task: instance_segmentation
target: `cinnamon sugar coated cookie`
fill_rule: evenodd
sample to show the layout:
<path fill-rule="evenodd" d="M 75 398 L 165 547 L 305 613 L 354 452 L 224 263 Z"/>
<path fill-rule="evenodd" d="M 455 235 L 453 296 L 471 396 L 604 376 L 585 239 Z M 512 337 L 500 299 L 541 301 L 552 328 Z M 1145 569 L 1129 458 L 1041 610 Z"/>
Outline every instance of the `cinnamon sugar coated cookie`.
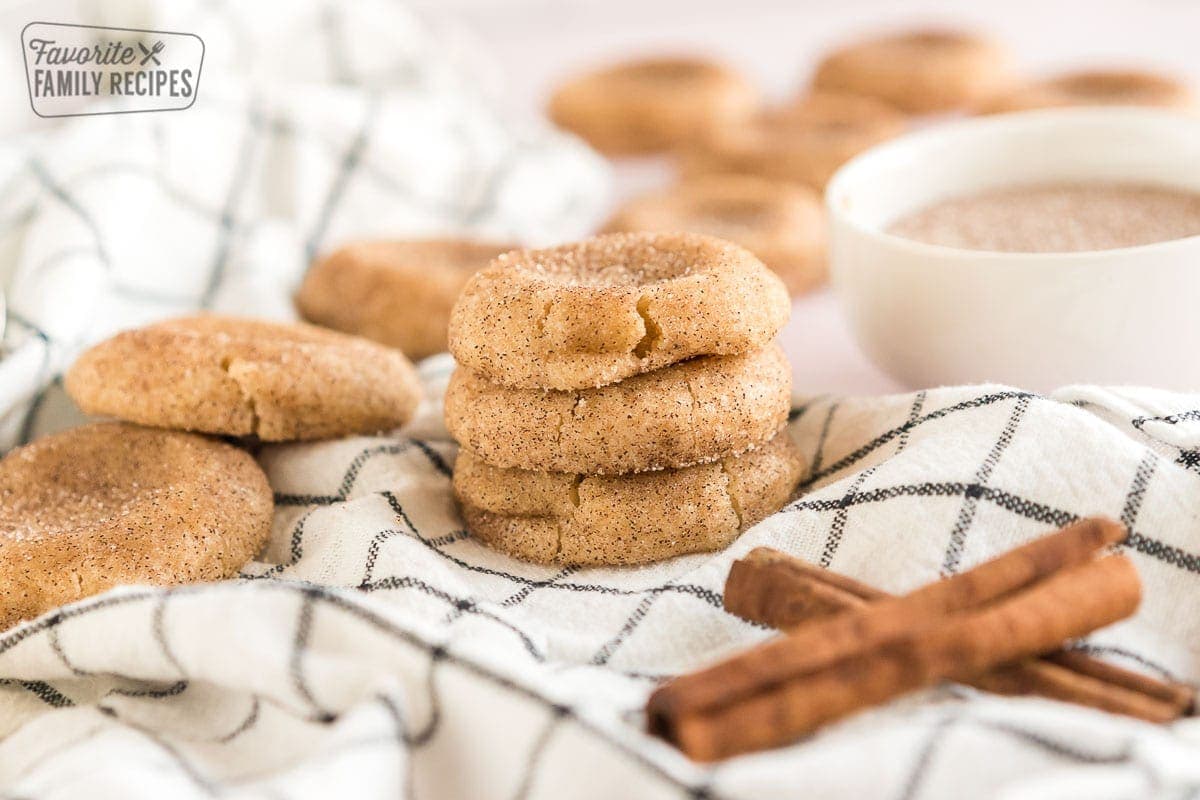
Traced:
<path fill-rule="evenodd" d="M 788 182 L 771 180 L 749 175 L 709 175 L 687 180 L 667 189 L 649 192 L 629 201 L 618 210 L 604 227 L 609 232 L 660 231 L 689 231 L 716 236 L 737 243 L 750 251 L 781 278 L 794 297 L 824 282 L 827 273 L 825 259 L 825 212 L 819 196 L 811 189 Z"/>
<path fill-rule="evenodd" d="M 803 473 L 802 458 L 785 431 L 755 450 L 717 462 L 680 469 L 607 477 L 498 468 L 489 465 L 467 450 L 460 451 L 454 473 L 454 487 L 471 531 L 494 549 L 535 562 L 580 565 L 610 565 L 642 563 L 725 547 L 742 531 L 785 505 Z"/>
<path fill-rule="evenodd" d="M 110 416 L 151 426 L 239 436 L 255 435 L 267 441 L 305 440 L 387 430 L 400 426 L 415 413 L 422 391 L 414 368 L 400 352 L 366 340 L 302 324 L 292 325 L 219 316 L 200 316 L 172 320 L 122 333 L 85 351 L 66 375 L 65 389 L 86 414 Z"/>
<path fill-rule="evenodd" d="M 1138 71 L 1087 71 L 1070 73 L 1016 88 L 989 100 L 980 106 L 981 113 L 998 113 L 1054 107 L 1115 105 L 1120 106 L 1144 106 L 1183 109 L 1195 106 L 1195 96 L 1186 85 L 1170 76 Z"/>
<path fill-rule="evenodd" d="M 685 176 L 734 173 L 756 175 L 766 178 L 798 182 L 820 191 L 840 166 L 863 150 L 902 133 L 906 125 L 905 116 L 878 100 L 845 94 L 817 93 L 802 99 L 792 106 L 760 112 L 738 125 L 714 127 L 681 154 L 680 168 Z"/>
<path fill-rule="evenodd" d="M 556 124 L 579 135 L 600 151 L 610 154 L 645 153 L 670 148 L 694 136 L 697 130 L 715 123 L 735 120 L 749 113 L 757 102 L 757 92 L 742 76 L 722 65 L 700 58 L 654 58 L 618 64 L 574 79 L 564 84 L 554 93 L 549 105 L 549 115 Z"/>
<path fill-rule="evenodd" d="M 747 353 L 765 346 L 785 323 L 791 307 L 784 284 L 747 250 L 728 242 L 701 234 L 611 234 L 550 249 L 517 251 L 503 255 L 469 281 L 450 315 L 450 349 L 458 362 L 487 380 L 509 386 L 566 390 L 600 386 L 700 355 Z"/>
<path fill-rule="evenodd" d="M 446 425 L 456 440 L 492 465 L 546 471 L 612 474 L 680 467 L 715 460 L 742 452 L 773 437 L 786 423 L 790 400 L 791 374 L 785 354 L 776 344 L 747 355 L 699 358 L 599 388 L 568 391 L 511 388 L 489 382 L 461 366 L 452 376 L 445 398 Z"/>
<path fill-rule="evenodd" d="M 261 549 L 269 534 L 273 509 L 272 492 L 262 471 L 249 454 L 230 445 L 191 434 L 142 428 L 122 423 L 100 423 L 49 436 L 9 453 L 0 463 L 0 628 L 122 584 L 168 585 L 230 578 Z"/>
<path fill-rule="evenodd" d="M 958 31 L 928 30 L 889 35 L 848 46 L 829 55 L 818 66 L 813 83 L 817 90 L 851 93 L 880 99 L 902 110 L 913 113 L 943 112 L 970 106 L 1004 89 L 1012 83 L 1010 61 L 1005 49 L 989 39 Z"/>
<path fill-rule="evenodd" d="M 501 253 L 517 247 L 512 244 L 449 240 L 373 241 L 350 244 L 317 261 L 308 272 L 295 298 L 298 311 L 307 321 L 340 331 L 355 334 L 402 350 L 409 358 L 418 359 L 446 350 L 449 318 L 454 301 L 470 277 Z"/>

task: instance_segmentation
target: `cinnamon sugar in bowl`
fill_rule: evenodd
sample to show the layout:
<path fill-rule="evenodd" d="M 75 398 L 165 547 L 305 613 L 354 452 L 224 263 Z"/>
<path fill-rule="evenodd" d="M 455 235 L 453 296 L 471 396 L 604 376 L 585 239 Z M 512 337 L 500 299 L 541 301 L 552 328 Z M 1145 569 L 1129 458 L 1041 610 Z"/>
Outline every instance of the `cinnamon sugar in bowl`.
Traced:
<path fill-rule="evenodd" d="M 1004 187 L 945 199 L 901 217 L 887 229 L 892 234 L 924 243 L 974 250 L 1001 252 L 1057 253 L 1115 249 L 1156 243 L 1200 234 L 1200 192 L 1152 185 L 1120 182 L 1071 183 L 1062 182 Z"/>
<path fill-rule="evenodd" d="M 1200 331 L 1200 155 L 1200 119 L 1176 112 L 1129 108 L 1069 108 L 970 119 L 918 132 L 875 147 L 848 163 L 833 178 L 825 195 L 830 217 L 830 262 L 833 284 L 857 340 L 879 367 L 911 387 L 996 381 L 1042 392 L 1072 383 L 1131 384 L 1200 392 L 1200 362 L 1191 351 Z"/>

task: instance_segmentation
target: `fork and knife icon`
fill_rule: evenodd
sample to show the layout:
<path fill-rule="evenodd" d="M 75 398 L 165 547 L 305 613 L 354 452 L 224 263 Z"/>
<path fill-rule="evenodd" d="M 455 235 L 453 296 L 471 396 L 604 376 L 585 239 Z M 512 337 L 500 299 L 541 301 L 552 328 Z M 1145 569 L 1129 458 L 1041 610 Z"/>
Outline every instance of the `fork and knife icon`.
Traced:
<path fill-rule="evenodd" d="M 161 62 L 157 57 L 165 48 L 164 42 L 160 40 L 154 43 L 152 47 L 148 47 L 142 42 L 137 43 L 143 55 L 140 66 L 146 66 L 152 59 L 155 65 L 161 66 Z"/>

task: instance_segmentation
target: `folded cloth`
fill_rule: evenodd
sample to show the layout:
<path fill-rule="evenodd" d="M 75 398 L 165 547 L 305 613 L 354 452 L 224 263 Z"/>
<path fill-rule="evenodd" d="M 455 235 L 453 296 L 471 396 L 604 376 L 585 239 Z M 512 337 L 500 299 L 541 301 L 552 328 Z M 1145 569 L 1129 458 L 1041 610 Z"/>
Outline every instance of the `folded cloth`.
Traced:
<path fill-rule="evenodd" d="M 722 584 L 731 562 L 757 546 L 773 546 L 894 592 L 970 566 L 1083 515 L 1103 514 L 1125 521 L 1133 531 L 1126 548 L 1145 582 L 1144 602 L 1137 616 L 1073 645 L 1125 667 L 1194 682 L 1200 674 L 1200 457 L 1200 396 L 1077 387 L 1044 397 L 1003 387 L 951 388 L 873 399 L 814 399 L 798 405 L 790 429 L 813 464 L 799 497 L 723 551 L 625 569 L 571 569 L 524 565 L 472 540 L 455 508 L 449 476 L 457 450 L 441 426 L 439 399 L 452 363 L 440 355 L 421 364 L 430 399 L 416 420 L 396 435 L 267 447 L 259 455 L 278 497 L 271 543 L 240 581 L 173 589 L 125 588 L 68 607 L 0 635 L 0 790 L 17 797 L 305 797 L 534 798 L 1185 797 L 1200 788 L 1200 726 L 1187 720 L 1163 727 L 1041 699 L 987 696 L 959 686 L 925 692 L 851 718 L 790 747 L 709 766 L 695 765 L 643 731 L 642 704 L 659 679 L 702 665 L 771 635 L 722 611 Z"/>
<path fill-rule="evenodd" d="M 141 3 L 152 15 L 137 24 L 105 7 L 110 17 L 72 21 L 195 32 L 208 44 L 195 105 L 185 111 L 76 117 L 52 128 L 25 107 L 16 109 L 47 130 L 0 145 L 0 294 L 7 293 L 8 323 L 0 344 L 0 452 L 49 428 L 65 405 L 55 380 L 83 346 L 121 329 L 200 309 L 285 319 L 294 316 L 290 296 L 313 257 L 354 238 L 445 235 L 485 237 L 541 244 L 576 238 L 590 231 L 606 203 L 609 177 L 604 163 L 582 144 L 539 121 L 513 120 L 489 90 L 487 73 L 472 62 L 478 51 L 452 35 L 432 30 L 400 4 L 380 0 L 342 5 L 310 1 L 284 4 Z"/>
<path fill-rule="evenodd" d="M 1001 387 L 952 388 L 880 399 L 813 398 L 798 405 L 790 428 L 813 464 L 798 499 L 721 552 L 626 569 L 556 569 L 520 563 L 482 547 L 464 531 L 448 481 L 456 450 L 440 424 L 440 399 L 451 363 L 439 356 L 421 365 L 430 398 L 416 421 L 393 435 L 264 448 L 260 456 L 278 496 L 270 545 L 239 581 L 172 589 L 125 587 L 0 633 L 0 795 L 16 797 L 306 797 L 533 798 L 1188 797 L 1200 789 L 1199 728 L 1189 720 L 1163 728 L 1044 700 L 991 697 L 956 686 L 925 692 L 842 722 L 797 745 L 712 766 L 697 766 L 642 731 L 641 706 L 658 679 L 708 663 L 771 635 L 722 611 L 721 590 L 730 563 L 758 545 L 773 546 L 895 592 L 961 570 L 1080 516 L 1106 513 L 1134 530 L 1127 547 L 1146 583 L 1140 614 L 1074 645 L 1133 669 L 1195 682 L 1200 665 L 1200 397 L 1081 386 L 1043 397 Z M 0 264 L 17 266 L 7 285 L 11 316 L 0 367 L 1 447 L 73 421 L 54 378 L 82 345 L 119 328 L 200 307 L 286 318 L 289 292 L 311 254 L 353 236 L 468 231 L 540 241 L 579 235 L 602 200 L 606 174 L 592 156 L 568 138 L 506 122 L 456 59 L 470 48 L 444 43 L 396 3 L 291 4 L 286 18 L 259 4 L 197 4 L 190 19 L 146 19 L 141 26 L 201 32 L 209 46 L 198 103 L 187 112 L 74 119 L 46 136 L 0 148 Z M 240 91 L 217 79 L 221 73 L 278 77 L 271 91 Z"/>

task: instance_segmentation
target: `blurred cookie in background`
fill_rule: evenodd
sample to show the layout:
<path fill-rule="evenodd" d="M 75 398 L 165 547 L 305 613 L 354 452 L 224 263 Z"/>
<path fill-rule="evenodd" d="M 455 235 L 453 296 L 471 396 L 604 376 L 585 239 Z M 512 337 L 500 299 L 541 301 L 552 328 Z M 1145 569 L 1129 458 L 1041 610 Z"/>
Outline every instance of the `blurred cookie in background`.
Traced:
<path fill-rule="evenodd" d="M 1183 109 L 1195 107 L 1196 97 L 1186 84 L 1170 75 L 1134 70 L 1090 70 L 1072 72 L 1019 86 L 986 101 L 980 107 L 980 113 L 998 113 L 1058 107 L 1083 106 L 1142 106 Z"/>
<path fill-rule="evenodd" d="M 819 196 L 812 189 L 789 182 L 748 175 L 707 175 L 685 180 L 669 188 L 645 193 L 630 200 L 620 207 L 605 226 L 604 232 L 668 231 L 687 231 L 711 235 L 737 243 L 753 253 L 782 279 L 791 295 L 796 296 L 824 283 L 827 275 L 826 256 L 825 212 Z"/>
<path fill-rule="evenodd" d="M 358 335 L 399 349 L 415 360 L 446 350 L 450 312 L 461 289 L 473 275 L 499 254 L 517 248 L 518 244 L 450 239 L 371 241 L 350 244 L 317 261 L 308 272 L 294 300 L 303 319 L 334 330 Z"/>
<path fill-rule="evenodd" d="M 835 171 L 854 155 L 905 130 L 906 118 L 893 108 L 877 100 L 846 94 L 815 93 L 802 98 L 793 105 L 760 112 L 739 123 L 712 127 L 680 156 L 680 171 L 687 177 L 718 173 L 736 173 L 797 182 L 821 191 Z"/>
<path fill-rule="evenodd" d="M 952 111 L 970 107 L 1002 91 L 1013 83 L 1009 56 L 1004 48 L 988 38 L 961 31 L 929 29 L 897 33 L 867 40 L 841 48 L 825 57 L 818 65 L 813 82 L 815 90 L 845 92 L 880 99 L 908 113 L 931 113 Z"/>
<path fill-rule="evenodd" d="M 673 148 L 691 139 L 698 131 L 715 124 L 725 124 L 747 117 L 759 103 L 759 92 L 747 79 L 729 67 L 708 59 L 693 57 L 662 57 L 627 61 L 579 76 L 564 83 L 554 93 L 549 104 L 549 115 L 556 124 L 580 136 L 599 151 L 609 155 L 654 153 Z"/>

